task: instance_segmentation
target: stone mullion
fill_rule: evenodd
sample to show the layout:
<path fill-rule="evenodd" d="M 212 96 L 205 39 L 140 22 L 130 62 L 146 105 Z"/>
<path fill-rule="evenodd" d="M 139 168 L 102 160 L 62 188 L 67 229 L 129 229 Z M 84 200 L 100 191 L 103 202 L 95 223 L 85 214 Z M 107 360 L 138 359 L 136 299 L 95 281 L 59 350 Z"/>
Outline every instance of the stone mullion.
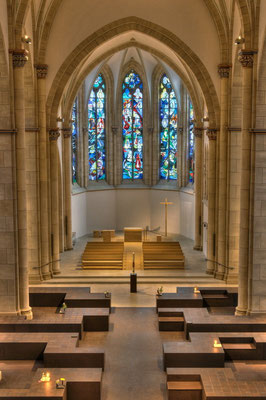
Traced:
<path fill-rule="evenodd" d="M 63 144 L 64 148 L 64 166 L 63 164 L 64 172 L 64 221 L 65 243 L 65 249 L 70 251 L 73 247 L 72 240 L 72 222 L 71 207 L 72 185 L 72 168 L 71 151 L 71 141 L 72 135 L 71 128 L 62 128 L 64 140 Z"/>
<path fill-rule="evenodd" d="M 18 253 L 18 272 L 19 300 L 18 304 L 19 308 L 19 313 L 23 315 L 28 319 L 32 319 L 32 312 L 29 303 L 28 270 L 27 215 L 27 204 L 26 181 L 26 164 L 25 131 L 25 114 L 24 79 L 24 66 L 28 58 L 26 51 L 22 49 L 23 50 L 14 50 L 10 51 L 12 55 L 14 83 L 14 103 L 15 125 L 17 131 L 16 136 L 16 173 L 17 195 L 17 233 L 18 245 L 17 249 Z"/>
<path fill-rule="evenodd" d="M 215 268 L 215 217 L 216 195 L 216 141 L 217 133 L 216 129 L 209 128 L 207 131 L 207 135 L 209 140 L 208 159 L 208 183 L 207 187 L 208 193 L 208 221 L 207 244 L 207 267 L 206 274 L 214 274 Z"/>
<path fill-rule="evenodd" d="M 83 175 L 84 176 L 83 170 L 84 166 L 82 161 L 83 159 L 83 154 L 84 150 L 83 143 L 83 109 L 84 105 L 83 100 L 83 95 L 79 91 L 78 96 L 78 137 L 77 158 L 77 163 L 78 169 L 77 167 L 78 174 L 77 178 L 77 182 L 82 188 L 84 185 Z"/>
<path fill-rule="evenodd" d="M 202 250 L 202 222 L 201 224 L 202 216 L 202 136 L 203 128 L 194 127 L 195 143 L 195 181 L 194 185 L 195 195 L 195 235 L 194 250 Z"/>
<path fill-rule="evenodd" d="M 50 269 L 49 239 L 49 229 L 48 206 L 48 176 L 47 172 L 48 168 L 47 157 L 47 139 L 46 116 L 46 87 L 45 80 L 47 73 L 48 65 L 35 65 L 37 76 L 38 107 L 39 129 L 39 172 L 40 194 L 40 205 L 41 249 L 41 274 L 43 279 L 50 279 L 52 275 Z"/>
<path fill-rule="evenodd" d="M 253 59 L 254 51 L 242 50 L 239 53 L 239 61 L 241 62 L 243 69 L 243 84 L 242 88 L 243 92 L 241 136 L 242 140 L 241 147 L 241 170 L 240 193 L 240 226 L 239 249 L 239 276 L 238 301 L 238 305 L 236 309 L 236 315 L 246 315 L 248 310 L 249 280 L 249 255 L 250 239 L 249 235 L 250 227 L 250 199 L 251 163 L 251 135 L 249 131 L 251 127 L 252 119 L 252 90 L 253 68 Z"/>
<path fill-rule="evenodd" d="M 220 122 L 219 145 L 219 180 L 218 182 L 219 186 L 218 209 L 218 227 L 217 248 L 218 252 L 217 257 L 217 269 L 215 273 L 215 277 L 222 280 L 226 274 L 226 220 L 227 212 L 226 208 L 227 202 L 227 170 L 228 136 L 228 90 L 230 69 L 230 65 L 219 65 L 218 70 L 221 80 L 221 103 Z"/>
<path fill-rule="evenodd" d="M 182 165 L 181 170 L 182 168 L 181 186 L 184 187 L 187 185 L 188 181 L 188 143 L 189 127 L 188 120 L 189 116 L 188 103 L 188 97 L 186 93 L 183 97 L 183 110 L 181 115 L 182 121 L 183 131 L 182 142 L 182 146 L 181 150 L 182 154 Z"/>
<path fill-rule="evenodd" d="M 59 129 L 52 129 L 49 131 L 50 147 L 50 160 L 51 194 L 51 216 L 52 238 L 52 274 L 55 275 L 60 274 L 60 264 L 59 255 L 60 251 L 59 240 L 59 204 L 58 181 L 58 169 L 59 157 L 58 153 L 57 140 L 60 135 Z"/>

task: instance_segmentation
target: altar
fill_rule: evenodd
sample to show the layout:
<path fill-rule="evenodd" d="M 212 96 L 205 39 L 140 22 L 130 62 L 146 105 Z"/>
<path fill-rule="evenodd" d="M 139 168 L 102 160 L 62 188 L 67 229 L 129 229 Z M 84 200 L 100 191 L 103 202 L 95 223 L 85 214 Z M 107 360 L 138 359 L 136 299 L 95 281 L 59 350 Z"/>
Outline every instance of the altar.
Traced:
<path fill-rule="evenodd" d="M 142 242 L 142 234 L 143 230 L 142 228 L 134 227 L 128 227 L 124 228 L 124 242 Z"/>

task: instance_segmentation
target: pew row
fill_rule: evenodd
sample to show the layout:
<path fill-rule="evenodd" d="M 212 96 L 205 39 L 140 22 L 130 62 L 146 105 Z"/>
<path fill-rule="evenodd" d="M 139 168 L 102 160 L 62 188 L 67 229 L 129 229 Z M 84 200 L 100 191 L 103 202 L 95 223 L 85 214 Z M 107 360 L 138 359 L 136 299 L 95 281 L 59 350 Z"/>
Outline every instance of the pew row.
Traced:
<path fill-rule="evenodd" d="M 41 374 L 47 372 L 47 370 L 39 368 L 34 375 L 33 379 L 29 388 L 25 389 L 14 389 L 10 388 L 6 389 L 0 389 L 0 399 L 7 400 L 23 399 L 40 400 L 48 399 L 53 400 L 101 400 L 101 390 L 102 370 L 97 368 L 50 368 L 49 370 L 51 378 L 50 382 L 40 382 Z M 56 389 L 56 380 L 62 377 L 65 379 L 65 387 L 61 389 Z"/>
<path fill-rule="evenodd" d="M 41 332 L 29 333 L 0 333 L 0 360 L 43 360 L 44 367 L 62 368 L 100 368 L 104 369 L 104 350 L 93 346 L 82 348 L 79 347 L 79 335 L 76 333 L 47 333 Z"/>

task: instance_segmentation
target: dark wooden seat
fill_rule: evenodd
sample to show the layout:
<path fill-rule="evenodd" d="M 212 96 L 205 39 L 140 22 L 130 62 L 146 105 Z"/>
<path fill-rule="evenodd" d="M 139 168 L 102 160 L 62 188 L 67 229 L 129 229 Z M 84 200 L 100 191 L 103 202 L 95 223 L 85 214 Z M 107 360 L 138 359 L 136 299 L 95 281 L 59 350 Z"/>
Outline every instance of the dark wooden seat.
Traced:
<path fill-rule="evenodd" d="M 184 317 L 180 316 L 166 316 L 164 317 L 159 317 L 158 322 L 159 320 L 159 331 L 183 331 L 184 329 Z"/>

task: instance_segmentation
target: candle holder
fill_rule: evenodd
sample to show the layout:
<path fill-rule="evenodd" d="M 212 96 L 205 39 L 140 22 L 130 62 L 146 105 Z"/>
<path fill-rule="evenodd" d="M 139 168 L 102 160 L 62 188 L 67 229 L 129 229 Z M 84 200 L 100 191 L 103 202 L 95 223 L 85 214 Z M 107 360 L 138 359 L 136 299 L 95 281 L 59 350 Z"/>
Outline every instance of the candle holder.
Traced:
<path fill-rule="evenodd" d="M 51 380 L 50 373 L 51 372 L 44 372 L 43 371 L 42 376 L 39 382 L 49 382 Z"/>
<path fill-rule="evenodd" d="M 64 389 L 65 387 L 65 378 L 59 378 L 61 379 L 57 379 L 56 382 L 56 388 L 59 389 Z"/>
<path fill-rule="evenodd" d="M 67 307 L 66 303 L 62 303 L 62 304 L 59 311 L 60 314 L 65 314 L 65 311 Z"/>
<path fill-rule="evenodd" d="M 194 287 L 194 293 L 196 294 L 200 294 L 200 289 L 199 291 L 198 287 Z"/>
<path fill-rule="evenodd" d="M 214 348 L 221 348 L 222 346 L 222 344 L 217 342 L 219 341 L 215 339 L 213 345 Z"/>
<path fill-rule="evenodd" d="M 111 295 L 109 291 L 106 291 L 104 292 L 105 298 L 110 298 L 110 294 Z"/>

